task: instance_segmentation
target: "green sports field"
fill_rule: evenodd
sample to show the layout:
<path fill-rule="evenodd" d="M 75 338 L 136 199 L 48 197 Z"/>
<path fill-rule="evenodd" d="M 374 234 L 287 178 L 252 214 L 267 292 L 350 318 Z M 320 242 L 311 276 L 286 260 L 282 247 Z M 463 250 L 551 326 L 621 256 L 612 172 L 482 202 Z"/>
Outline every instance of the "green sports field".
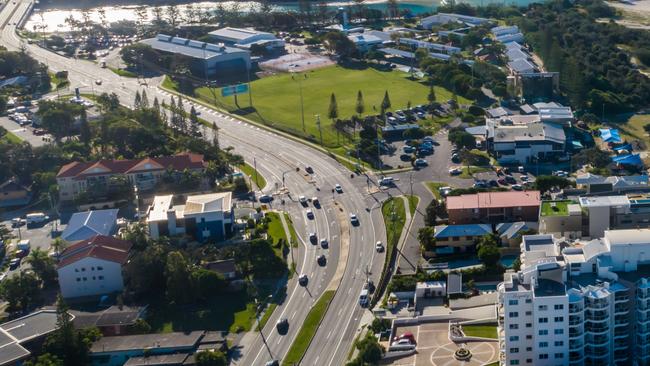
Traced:
<path fill-rule="evenodd" d="M 355 114 L 356 97 L 359 90 L 363 93 L 366 114 L 378 114 L 385 91 L 388 91 L 392 110 L 405 109 L 409 100 L 413 106 L 427 103 L 428 86 L 416 81 L 412 81 L 406 73 L 394 70 L 383 71 L 370 67 L 346 68 L 339 66 L 333 66 L 294 75 L 282 73 L 252 81 L 251 86 L 254 111 L 247 111 L 246 117 L 271 125 L 279 129 L 319 142 L 320 138 L 315 116 L 320 114 L 324 144 L 331 148 L 347 145 L 350 141 L 342 136 L 337 143 L 336 131 L 331 127 L 332 123 L 327 117 L 331 93 L 336 95 L 339 119 L 346 119 Z M 214 92 L 206 87 L 195 90 L 195 95 L 212 104 L 217 93 L 217 104 L 232 111 L 236 109 L 233 97 L 221 98 L 219 89 Z M 437 101 L 445 101 L 451 98 L 451 93 L 444 88 L 435 87 Z M 306 133 L 302 132 L 300 93 L 301 84 L 302 88 Z M 249 106 L 248 94 L 238 96 L 239 106 L 244 109 Z M 459 97 L 459 102 L 463 104 L 468 103 L 466 99 Z M 167 81 L 166 86 L 174 86 Z"/>

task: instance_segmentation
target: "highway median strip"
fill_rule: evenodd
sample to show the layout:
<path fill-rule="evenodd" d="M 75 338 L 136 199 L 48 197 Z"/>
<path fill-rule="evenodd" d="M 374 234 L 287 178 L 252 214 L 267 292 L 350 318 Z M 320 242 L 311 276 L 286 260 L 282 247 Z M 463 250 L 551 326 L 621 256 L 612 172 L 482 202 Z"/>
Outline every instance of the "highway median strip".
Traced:
<path fill-rule="evenodd" d="M 289 366 L 296 365 L 300 363 L 325 315 L 330 303 L 337 291 L 329 290 L 324 292 L 316 303 L 312 307 L 304 321 L 302 326 L 290 348 L 281 364 L 284 366 Z"/>
<path fill-rule="evenodd" d="M 405 200 L 401 197 L 392 197 L 382 203 L 382 211 L 383 219 L 386 229 L 386 235 L 387 239 L 386 248 L 386 257 L 379 282 L 373 298 L 373 305 L 376 303 L 387 284 L 389 277 L 389 273 L 396 259 L 397 247 L 402 231 L 406 222 Z"/>

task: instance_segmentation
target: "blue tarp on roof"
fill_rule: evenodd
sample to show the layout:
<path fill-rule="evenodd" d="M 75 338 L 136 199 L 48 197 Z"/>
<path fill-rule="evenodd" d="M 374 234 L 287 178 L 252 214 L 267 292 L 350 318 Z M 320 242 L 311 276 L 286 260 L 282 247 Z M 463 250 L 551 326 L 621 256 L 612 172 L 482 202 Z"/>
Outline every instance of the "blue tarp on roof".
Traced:
<path fill-rule="evenodd" d="M 625 155 L 616 156 L 612 157 L 612 159 L 615 163 L 620 164 L 629 165 L 633 165 L 638 166 L 643 165 L 642 161 L 639 154 L 627 154 Z"/>
<path fill-rule="evenodd" d="M 612 142 L 617 143 L 622 142 L 621 138 L 617 129 L 600 129 L 600 135 L 603 141 L 608 142 Z"/>
<path fill-rule="evenodd" d="M 626 143 L 626 144 L 612 148 L 612 150 L 616 151 L 625 150 L 631 151 L 633 150 L 632 146 L 628 143 Z"/>

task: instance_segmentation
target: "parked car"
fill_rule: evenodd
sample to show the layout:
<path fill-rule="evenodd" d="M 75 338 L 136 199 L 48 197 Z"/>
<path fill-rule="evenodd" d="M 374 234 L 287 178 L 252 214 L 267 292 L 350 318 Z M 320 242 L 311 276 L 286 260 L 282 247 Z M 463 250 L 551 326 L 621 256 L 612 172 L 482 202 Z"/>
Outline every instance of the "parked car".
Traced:
<path fill-rule="evenodd" d="M 454 163 L 458 163 L 457 164 L 461 162 L 461 158 L 459 154 L 457 153 L 453 153 L 451 157 L 451 161 Z"/>
<path fill-rule="evenodd" d="M 510 187 L 514 190 L 519 191 L 521 191 L 525 188 L 521 185 L 519 184 L 514 184 Z"/>
<path fill-rule="evenodd" d="M 568 172 L 560 170 L 556 170 L 558 171 L 553 171 L 552 174 L 553 176 L 564 177 L 568 177 Z"/>
<path fill-rule="evenodd" d="M 520 173 L 524 173 L 525 171 L 525 170 L 524 166 L 518 166 L 518 172 Z"/>
<path fill-rule="evenodd" d="M 452 175 L 458 175 L 462 174 L 462 168 L 458 167 L 453 167 L 449 169 L 449 174 Z"/>
<path fill-rule="evenodd" d="M 382 186 L 390 186 L 394 185 L 394 178 L 392 177 L 384 177 L 379 180 L 379 185 Z"/>
<path fill-rule="evenodd" d="M 10 270 L 14 270 L 19 267 L 21 262 L 21 258 L 13 258 L 9 263 L 9 268 Z"/>
<path fill-rule="evenodd" d="M 263 194 L 265 195 L 261 195 L 258 200 L 263 203 L 267 203 L 273 201 L 273 197 L 269 195 Z"/>
<path fill-rule="evenodd" d="M 312 203 L 314 206 L 314 207 L 318 208 L 320 207 L 320 203 L 318 197 L 312 197 Z"/>
<path fill-rule="evenodd" d="M 11 226 L 14 228 L 19 227 L 26 224 L 26 220 L 18 217 L 19 218 L 13 218 L 12 221 Z"/>
<path fill-rule="evenodd" d="M 510 175 L 506 175 L 504 178 L 507 183 L 510 184 L 515 184 L 517 183 L 516 179 L 512 176 Z"/>
<path fill-rule="evenodd" d="M 399 336 L 394 338 L 394 341 L 397 341 L 403 339 L 410 340 L 408 341 L 412 344 L 417 344 L 415 337 L 412 332 L 406 332 Z"/>
<path fill-rule="evenodd" d="M 415 159 L 414 165 L 417 167 L 423 167 L 428 165 L 428 162 L 424 159 L 419 158 L 421 159 Z"/>

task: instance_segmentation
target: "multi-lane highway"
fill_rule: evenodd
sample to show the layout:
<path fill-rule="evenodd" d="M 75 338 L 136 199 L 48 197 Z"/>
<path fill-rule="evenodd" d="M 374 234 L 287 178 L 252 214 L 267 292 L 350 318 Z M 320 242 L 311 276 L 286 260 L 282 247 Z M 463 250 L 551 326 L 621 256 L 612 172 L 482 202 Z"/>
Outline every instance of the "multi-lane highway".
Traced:
<path fill-rule="evenodd" d="M 250 163 L 255 161 L 258 169 L 268 182 L 264 193 L 275 193 L 285 183 L 288 194 L 277 197 L 271 207 L 290 212 L 301 240 L 299 247 L 294 252 L 297 272 L 307 274 L 310 280 L 308 286 L 304 288 L 297 285 L 297 275 L 288 284 L 286 300 L 276 309 L 263 331 L 271 356 L 258 333 L 245 336 L 240 349 L 241 356 L 233 362 L 240 365 L 263 365 L 272 358 L 282 360 L 286 354 L 311 306 L 329 285 L 339 289 L 302 363 L 306 365 L 340 365 L 344 363 L 364 311 L 358 304 L 358 297 L 366 277 L 366 268 L 372 273 L 371 277 L 376 283 L 386 254 L 374 252 L 374 243 L 379 240 L 386 242 L 379 202 L 365 193 L 366 177 L 351 177 L 350 172 L 332 158 L 304 144 L 198 105 L 202 117 L 210 122 L 214 121 L 220 129 L 219 135 L 222 146 L 231 146 Z M 157 88 L 160 78 L 148 79 L 145 86 L 137 79 L 123 78 L 92 62 L 64 57 L 23 41 L 16 35 L 16 25 L 30 8 L 30 1 L 9 1 L 0 13 L 1 44 L 12 50 L 23 48 L 31 55 L 54 71 L 68 70 L 71 87 L 79 87 L 84 93 L 115 92 L 127 106 L 134 98 L 135 92 L 145 88 L 150 99 L 168 100 L 171 95 Z M 313 210 L 315 214 L 314 221 L 305 217 L 306 209 L 297 202 L 298 195 L 319 197 L 323 208 Z M 315 232 L 319 238 L 327 238 L 330 242 L 330 249 L 323 249 L 310 243 L 307 237 L 309 232 Z M 275 330 L 275 322 L 281 318 L 288 318 L 290 326 L 287 335 L 279 335 Z M 351 226 L 347 221 L 350 213 L 358 214 L 360 226 Z M 316 262 L 316 257 L 323 253 L 328 257 L 327 266 L 321 267 Z M 335 184 L 340 184 L 344 190 L 341 194 L 331 192 Z M 341 241 L 341 230 L 349 230 L 349 240 Z M 307 174 L 304 169 L 307 164 L 313 168 L 314 174 Z M 286 205 L 280 205 L 281 197 L 285 199 Z M 339 261 L 341 251 L 347 254 Z M 94 85 L 99 78 L 101 85 Z"/>

